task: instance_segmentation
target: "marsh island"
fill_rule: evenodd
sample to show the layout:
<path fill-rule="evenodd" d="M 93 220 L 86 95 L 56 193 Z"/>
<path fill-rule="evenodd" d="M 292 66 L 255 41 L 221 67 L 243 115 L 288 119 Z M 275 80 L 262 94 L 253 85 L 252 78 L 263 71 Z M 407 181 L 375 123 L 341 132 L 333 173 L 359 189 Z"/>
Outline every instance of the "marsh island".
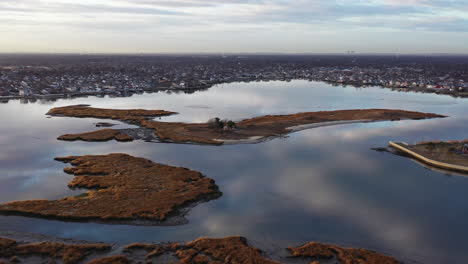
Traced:
<path fill-rule="evenodd" d="M 69 220 L 130 221 L 146 221 L 151 224 L 163 223 L 172 217 L 178 216 L 183 208 L 198 202 L 218 198 L 221 194 L 213 180 L 204 176 L 199 172 L 180 167 L 176 167 L 155 163 L 149 160 L 124 154 L 110 154 L 107 155 L 59 157 L 55 159 L 70 164 L 74 167 L 65 168 L 64 171 L 75 176 L 68 186 L 72 188 L 86 188 L 88 191 L 76 197 L 68 197 L 58 200 L 32 200 L 12 202 L 0 205 L 0 214 L 24 215 Z"/>
<path fill-rule="evenodd" d="M 199 123 L 164 122 L 151 119 L 158 114 L 169 115 L 175 113 L 162 110 L 124 110 L 102 109 L 85 106 L 68 106 L 51 109 L 47 114 L 53 116 L 82 117 L 90 117 L 108 119 L 114 119 L 140 126 L 145 129 L 152 129 L 159 140 L 164 142 L 206 144 L 215 145 L 259 142 L 266 139 L 280 136 L 300 130 L 316 127 L 335 125 L 359 122 L 394 121 L 411 119 L 415 120 L 446 117 L 438 114 L 416 112 L 400 110 L 378 109 L 366 109 L 308 112 L 285 115 L 270 115 L 252 118 L 236 122 L 228 121 L 221 127 L 211 122 Z M 62 135 L 57 139 L 64 140 L 100 141 L 114 139 L 122 141 L 127 141 L 134 138 L 120 130 L 108 129 L 98 130 L 98 131 L 75 134 Z"/>

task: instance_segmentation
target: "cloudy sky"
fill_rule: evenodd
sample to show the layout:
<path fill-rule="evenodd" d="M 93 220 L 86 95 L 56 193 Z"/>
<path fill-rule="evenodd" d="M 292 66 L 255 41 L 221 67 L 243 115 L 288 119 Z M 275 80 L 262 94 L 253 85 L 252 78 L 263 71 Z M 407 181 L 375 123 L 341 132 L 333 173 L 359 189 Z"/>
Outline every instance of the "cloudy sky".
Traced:
<path fill-rule="evenodd" d="M 0 52 L 98 52 L 121 53 L 224 52 L 339 53 L 349 50 L 364 53 L 468 53 L 468 0 L 230 0 L 207 1 L 197 0 L 0 0 Z"/>

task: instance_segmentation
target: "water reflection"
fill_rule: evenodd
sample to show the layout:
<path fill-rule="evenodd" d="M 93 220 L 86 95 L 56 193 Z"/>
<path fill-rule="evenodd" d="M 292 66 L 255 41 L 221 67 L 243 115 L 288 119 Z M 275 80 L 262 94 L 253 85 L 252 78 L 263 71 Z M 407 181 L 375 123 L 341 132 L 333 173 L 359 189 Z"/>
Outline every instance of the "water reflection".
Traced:
<path fill-rule="evenodd" d="M 280 246 L 316 240 L 358 247 L 368 247 L 403 258 L 425 263 L 462 263 L 468 261 L 466 246 L 468 242 L 468 213 L 465 209 L 467 201 L 468 177 L 450 177 L 435 171 L 431 171 L 407 159 L 389 154 L 372 151 L 371 147 L 386 147 L 389 140 L 399 140 L 411 143 L 431 139 L 464 139 L 468 130 L 468 101 L 449 97 L 426 94 L 399 93 L 379 88 L 356 89 L 330 86 L 325 84 L 295 81 L 288 83 L 279 82 L 223 85 L 206 91 L 192 94 L 167 94 L 137 95 L 127 98 L 80 98 L 22 105 L 16 100 L 0 105 L 0 119 L 3 125 L 0 130 L 0 202 L 24 199 L 52 199 L 77 194 L 65 187 L 71 177 L 61 172 L 65 165 L 52 160 L 56 156 L 121 153 L 148 158 L 158 162 L 197 170 L 214 179 L 224 194 L 220 199 L 199 205 L 189 212 L 189 225 L 170 227 L 146 227 L 63 222 L 12 216 L 0 218 L 0 229 L 35 232 L 62 237 L 122 243 L 141 241 L 186 241 L 201 236 L 243 235 L 257 241 L 273 241 Z M 63 142 L 55 140 L 58 135 L 95 130 L 96 119 L 53 118 L 47 119 L 44 115 L 51 107 L 87 103 L 95 107 L 165 109 L 181 113 L 164 119 L 174 121 L 203 122 L 214 116 L 237 119 L 267 114 L 289 113 L 305 111 L 362 108 L 388 108 L 432 112 L 447 115 L 451 118 L 417 121 L 383 122 L 334 126 L 303 131 L 260 144 L 227 146 L 223 147 L 148 143 L 139 141 L 128 143 L 107 142 L 103 143 Z M 118 128 L 127 126 L 120 123 Z"/>

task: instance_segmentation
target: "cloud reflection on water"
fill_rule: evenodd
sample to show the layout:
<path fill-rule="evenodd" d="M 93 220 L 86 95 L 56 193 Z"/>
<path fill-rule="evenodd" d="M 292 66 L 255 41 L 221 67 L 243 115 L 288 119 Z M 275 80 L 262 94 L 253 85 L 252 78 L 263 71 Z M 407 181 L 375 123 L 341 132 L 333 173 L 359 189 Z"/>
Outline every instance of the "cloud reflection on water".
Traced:
<path fill-rule="evenodd" d="M 43 233 L 64 237 L 113 242 L 188 240 L 207 235 L 214 236 L 243 235 L 253 239 L 273 241 L 294 241 L 319 240 L 355 246 L 370 247 L 396 255 L 434 263 L 443 261 L 462 262 L 468 259 L 464 246 L 467 242 L 468 232 L 465 226 L 468 214 L 465 209 L 468 179 L 461 177 L 449 177 L 426 169 L 408 160 L 386 153 L 373 152 L 369 148 L 386 146 L 388 140 L 402 140 L 410 143 L 431 138 L 444 139 L 463 139 L 468 131 L 466 113 L 468 103 L 454 98 L 432 95 L 398 93 L 376 88 L 361 89 L 333 87 L 323 84 L 302 82 L 233 84 L 190 95 L 162 94 L 145 95 L 128 98 L 81 98 L 74 100 L 60 100 L 50 105 L 38 104 L 22 105 L 14 101 L 0 106 L 0 122 L 10 125 L 1 128 L 0 143 L 0 201 L 23 199 L 51 199 L 76 194 L 65 187 L 70 178 L 61 171 L 66 165 L 52 160 L 56 156 L 121 153 L 148 158 L 156 162 L 195 169 L 216 181 L 224 195 L 219 199 L 198 205 L 188 213 L 189 225 L 173 227 L 144 227 L 65 222 L 19 217 L 0 217 L 0 228 Z M 182 112 L 166 120 L 203 121 L 215 115 L 237 119 L 260 115 L 306 111 L 359 108 L 398 108 L 447 114 L 452 118 L 430 120 L 352 124 L 312 129 L 291 134 L 288 138 L 276 139 L 260 144 L 222 147 L 169 144 L 156 144 L 139 141 L 128 143 L 107 142 L 101 143 L 69 142 L 56 141 L 56 137 L 65 133 L 94 130 L 93 119 L 59 118 L 46 119 L 44 115 L 51 107 L 89 102 L 95 107 L 130 108 L 158 108 Z M 202 104 L 210 108 L 189 109 L 184 106 Z"/>

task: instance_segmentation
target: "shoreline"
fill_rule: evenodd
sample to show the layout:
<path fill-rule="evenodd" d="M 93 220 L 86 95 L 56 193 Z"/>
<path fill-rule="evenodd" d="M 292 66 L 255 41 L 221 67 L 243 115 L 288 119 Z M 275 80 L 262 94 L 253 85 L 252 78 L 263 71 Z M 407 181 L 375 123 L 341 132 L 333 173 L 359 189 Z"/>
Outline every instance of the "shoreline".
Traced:
<path fill-rule="evenodd" d="M 405 143 L 399 143 L 391 141 L 388 143 L 391 147 L 408 155 L 412 158 L 419 160 L 421 162 L 425 163 L 434 167 L 443 169 L 451 171 L 456 171 L 464 173 L 468 173 L 468 166 L 460 164 L 454 164 L 444 160 L 436 160 L 432 157 L 428 157 L 416 150 L 409 148 L 416 146 L 422 146 L 427 145 L 432 143 L 425 144 L 413 145 L 409 145 Z M 465 161 L 468 163 L 468 156 Z M 441 144 L 449 144 L 447 143 L 438 143 Z"/>
<path fill-rule="evenodd" d="M 443 90 L 439 91 L 430 89 L 405 87 L 399 87 L 387 86 L 379 84 L 362 84 L 339 82 L 324 80 L 320 80 L 301 78 L 286 79 L 280 78 L 282 79 L 255 79 L 246 81 L 238 80 L 237 81 L 221 82 L 214 83 L 206 86 L 185 88 L 175 88 L 171 89 L 165 88 L 156 88 L 151 90 L 133 91 L 124 92 L 122 91 L 93 92 L 58 94 L 40 95 L 18 96 L 0 96 L 0 101 L 13 100 L 32 100 L 51 99 L 49 100 L 76 98 L 92 96 L 99 97 L 109 96 L 120 97 L 130 97 L 134 95 L 149 93 L 147 94 L 162 92 L 194 92 L 206 90 L 212 88 L 217 85 L 236 83 L 247 83 L 264 82 L 297 81 L 320 82 L 331 85 L 337 86 L 360 88 L 374 87 L 388 89 L 399 92 L 425 93 L 429 94 L 444 95 L 450 96 L 454 98 L 468 98 L 468 92 L 458 92 Z"/>
<path fill-rule="evenodd" d="M 411 157 L 409 157 L 410 160 L 423 167 L 429 170 L 450 176 L 456 175 L 454 176 L 468 177 L 468 173 L 459 172 L 457 171 L 444 169 L 437 167 L 433 166 L 423 162 Z"/>
<path fill-rule="evenodd" d="M 333 121 L 318 123 L 299 125 L 286 128 L 292 132 L 296 132 L 313 128 L 324 127 L 338 125 L 350 124 L 355 123 L 364 123 L 377 122 L 380 120 L 361 119 L 363 120 L 351 120 Z"/>
<path fill-rule="evenodd" d="M 365 123 L 378 122 L 380 121 L 375 121 L 365 119 L 361 120 L 355 120 L 349 121 L 345 120 L 341 121 L 334 121 L 318 123 L 299 125 L 285 128 L 290 131 L 288 134 L 310 129 L 315 128 L 325 127 L 339 125 L 343 125 L 357 123 Z M 280 137 L 285 134 L 280 134 L 275 136 L 253 136 L 247 139 L 232 140 L 214 139 L 216 141 L 221 142 L 225 145 L 248 144 L 255 144 L 260 143 Z"/>
<path fill-rule="evenodd" d="M 9 260 L 13 263 L 32 263 L 28 260 L 36 259 L 42 263 L 56 263 L 56 261 L 67 264 L 95 263 L 207 263 L 286 264 L 298 263 L 303 264 L 334 260 L 343 263 L 359 263 L 363 262 L 371 264 L 401 264 L 402 262 L 387 254 L 382 254 L 370 249 L 346 247 L 324 242 L 294 242 L 269 244 L 261 243 L 239 236 L 231 236 L 219 238 L 200 237 L 188 242 L 143 243 L 139 242 L 129 244 L 125 243 L 114 244 L 100 242 L 96 243 L 79 240 L 57 238 L 38 234 L 7 231 L 0 231 L 0 262 Z"/>

